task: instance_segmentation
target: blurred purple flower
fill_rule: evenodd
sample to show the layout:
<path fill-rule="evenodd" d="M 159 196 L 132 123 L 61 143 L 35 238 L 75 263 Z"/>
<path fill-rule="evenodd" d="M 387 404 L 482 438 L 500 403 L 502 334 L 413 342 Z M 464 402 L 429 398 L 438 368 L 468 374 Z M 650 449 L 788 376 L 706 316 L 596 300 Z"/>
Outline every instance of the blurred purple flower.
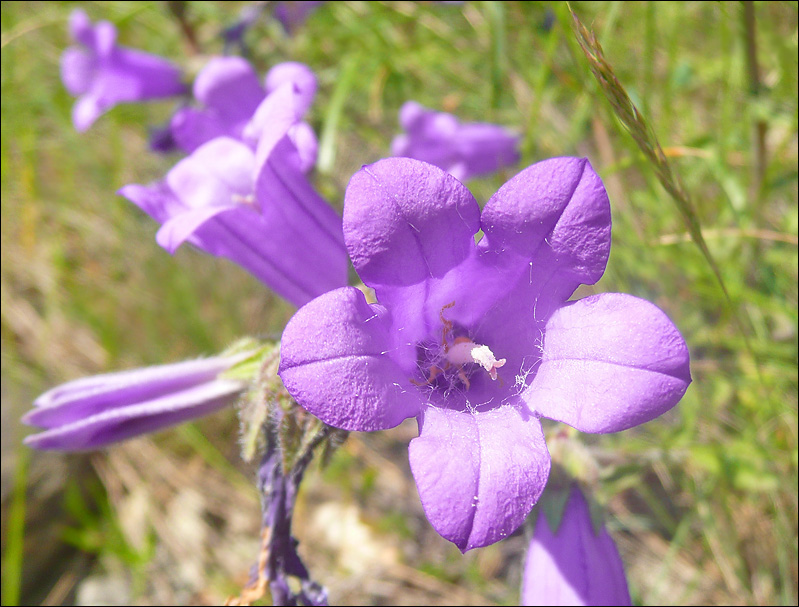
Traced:
<path fill-rule="evenodd" d="M 157 242 L 172 254 L 186 240 L 209 254 L 227 258 L 237 263 L 289 301 L 299 306 L 327 291 L 347 284 L 347 256 L 344 248 L 340 217 L 314 189 L 304 174 L 308 161 L 301 140 L 302 131 L 296 131 L 299 99 L 293 86 L 287 82 L 264 100 L 243 132 L 246 141 L 260 132 L 254 152 L 248 144 L 228 137 L 218 137 L 202 145 L 171 169 L 164 181 L 149 186 L 127 185 L 118 192 L 136 204 L 162 225 L 157 235 Z"/>
<path fill-rule="evenodd" d="M 646 422 L 675 406 L 690 383 L 688 350 L 680 334 L 662 311 L 649 302 L 627 295 L 607 293 L 568 302 L 578 285 L 595 283 L 604 272 L 610 249 L 610 208 L 604 186 L 586 159 L 556 158 L 537 163 L 507 182 L 482 210 L 464 185 L 441 169 L 416 160 L 393 157 L 365 167 L 352 177 L 345 196 L 344 229 L 346 246 L 362 282 L 374 289 L 378 303 L 369 304 L 360 290 L 345 287 L 325 294 L 300 309 L 282 333 L 280 374 L 286 388 L 302 407 L 332 426 L 348 430 L 370 431 L 391 428 L 410 417 L 417 417 L 421 435 L 410 443 L 410 463 L 427 517 L 438 532 L 464 551 L 496 542 L 514 531 L 523 521 L 544 489 L 551 464 L 538 417 L 550 417 L 586 432 L 616 432 Z"/>
<path fill-rule="evenodd" d="M 487 175 L 517 163 L 519 159 L 518 145 L 519 137 L 501 126 L 485 123 L 462 123 L 452 114 L 430 111 L 414 101 L 407 101 L 401 109 L 399 117 L 400 123 L 406 134 L 397 136 L 392 143 L 392 154 L 424 161 L 444 169 L 462 182 L 474 176 Z"/>
<path fill-rule="evenodd" d="M 174 115 L 171 122 L 172 137 L 180 148 L 189 153 L 216 137 L 243 138 L 245 128 L 266 96 L 288 82 L 292 84 L 296 99 L 294 105 L 298 121 L 309 109 L 317 89 L 316 78 L 311 69 L 302 63 L 288 62 L 274 66 L 266 76 L 266 88 L 261 86 L 259 78 L 251 64 L 241 57 L 218 57 L 210 60 L 195 79 L 193 90 L 198 106 L 181 108 Z M 310 135 L 313 141 L 315 162 L 315 137 L 309 126 L 305 125 L 300 128 Z"/>
<path fill-rule="evenodd" d="M 565 507 L 559 527 L 553 532 L 543 510 L 539 513 L 532 539 L 529 545 L 522 582 L 521 604 L 527 606 L 605 605 L 612 606 L 630 606 L 631 601 L 622 562 L 613 540 L 603 525 L 595 532 L 586 498 L 575 484 Z"/>
<path fill-rule="evenodd" d="M 234 402 L 246 385 L 242 381 L 219 378 L 221 374 L 249 355 L 242 354 L 233 356 L 223 356 L 88 377 L 69 382 L 44 393 L 34 403 L 34 409 L 23 417 L 23 423 L 43 428 L 44 432 L 28 436 L 24 442 L 35 449 L 71 451 L 95 449 L 135 436 L 154 431 L 207 414 Z"/>
<path fill-rule="evenodd" d="M 281 1 L 274 3 L 273 13 L 275 17 L 282 25 L 284 29 L 288 34 L 292 34 L 296 28 L 302 25 L 307 19 L 320 5 L 324 4 L 324 1 L 308 0 L 303 1 Z"/>
<path fill-rule="evenodd" d="M 118 46 L 116 42 L 117 33 L 115 28 L 110 22 L 102 21 L 93 26 L 84 11 L 76 8 L 70 16 L 69 27 L 72 39 L 80 45 L 65 49 L 61 59 L 61 74 L 63 83 L 71 95 L 80 97 L 73 109 L 72 117 L 75 128 L 81 132 L 87 130 L 100 115 L 118 103 L 148 100 L 183 94 L 185 90 L 178 67 L 165 59 L 136 50 Z"/>

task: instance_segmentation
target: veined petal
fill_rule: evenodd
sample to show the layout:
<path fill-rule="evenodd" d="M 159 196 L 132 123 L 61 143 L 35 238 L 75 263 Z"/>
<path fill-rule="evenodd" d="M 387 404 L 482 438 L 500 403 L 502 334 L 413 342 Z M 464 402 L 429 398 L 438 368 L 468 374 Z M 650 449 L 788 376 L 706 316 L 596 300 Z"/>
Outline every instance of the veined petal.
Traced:
<path fill-rule="evenodd" d="M 602 605 L 613 606 L 632 605 L 622 562 L 615 544 L 604 526 L 595 534 L 588 505 L 580 490 L 575 485 L 570 495 L 559 527 L 556 532 L 552 531 L 543 510 L 539 514 L 526 559 L 521 594 L 521 604 L 528 606 Z"/>
<path fill-rule="evenodd" d="M 671 409 L 681 398 L 691 381 L 688 349 L 681 335 L 664 313 L 654 305 L 644 300 L 624 294 L 599 294 L 566 305 L 552 315 L 544 330 L 542 360 L 536 376 L 522 395 L 530 409 L 543 416 L 566 423 L 584 432 L 603 433 L 621 431 L 648 421 Z"/>
<path fill-rule="evenodd" d="M 441 169 L 420 161 L 404 158 L 389 158 L 364 167 L 354 175 L 348 186 L 345 197 L 344 226 L 345 240 L 355 267 L 364 282 L 373 287 L 384 285 L 415 285 L 429 278 L 439 278 L 466 258 L 474 247 L 474 235 L 479 228 L 479 207 L 468 189 Z"/>
<path fill-rule="evenodd" d="M 114 407 L 96 414 L 25 438 L 24 443 L 36 449 L 54 449 L 68 451 L 94 449 L 138 435 L 150 432 L 210 413 L 232 403 L 245 386 L 242 382 L 218 379 L 208 383 L 148 401 L 118 408 Z"/>
<path fill-rule="evenodd" d="M 241 357 L 214 357 L 209 358 L 105 374 L 78 379 L 56 387 L 39 396 L 34 402 L 34 409 L 23 417 L 23 423 L 44 428 L 51 428 L 85 419 L 110 409 L 146 401 L 214 380 L 221 373 L 235 364 Z"/>
<path fill-rule="evenodd" d="M 156 242 L 171 254 L 174 254 L 181 244 L 190 239 L 201 226 L 224 212 L 248 212 L 247 208 L 239 208 L 231 204 L 231 206 L 214 206 L 194 209 L 190 209 L 165 221 L 156 235 Z M 257 212 L 253 210 L 248 211 L 253 214 L 253 222 L 258 220 Z"/>
<path fill-rule="evenodd" d="M 552 314 L 563 305 L 581 283 L 591 284 L 601 277 L 609 256 L 611 230 L 609 202 L 601 181 L 585 158 L 553 158 L 531 166 L 506 183 L 490 200 L 483 211 L 482 224 L 485 236 L 478 246 L 486 260 L 496 260 L 513 279 L 507 280 L 503 292 L 486 312 L 480 326 L 481 333 L 489 337 L 511 366 L 522 370 L 521 376 L 530 377 L 539 360 L 543 325 Z"/>
<path fill-rule="evenodd" d="M 482 214 L 482 226 L 485 236 L 482 246 L 495 250 L 512 252 L 536 265 L 545 265 L 544 261 L 557 264 L 559 274 L 568 273 L 577 283 L 592 284 L 602 276 L 609 256 L 611 232 L 611 222 L 609 202 L 604 186 L 586 158 L 551 158 L 532 165 L 507 182 L 488 202 Z"/>
<path fill-rule="evenodd" d="M 532 415 L 526 415 L 513 406 L 504 406 L 481 413 L 462 412 L 426 406 L 420 420 L 420 436 L 410 442 L 410 464 L 427 518 L 438 532 L 464 552 L 496 542 L 511 534 L 524 520 L 542 493 L 549 473 L 550 461 L 540 424 Z"/>
<path fill-rule="evenodd" d="M 390 320 L 383 306 L 367 304 L 363 293 L 353 287 L 344 287 L 324 294 L 301 308 L 285 327 L 281 342 L 281 360 L 279 374 L 290 394 L 307 410 L 332 426 L 348 430 L 370 431 L 394 427 L 407 418 L 417 415 L 422 405 L 418 390 L 409 382 L 409 377 L 396 360 L 405 357 L 415 359 L 415 348 L 399 351 L 390 332 Z"/>
<path fill-rule="evenodd" d="M 460 266 L 475 253 L 474 235 L 479 226 L 479 207 L 466 187 L 446 172 L 430 164 L 407 158 L 390 158 L 365 167 L 353 176 L 345 193 L 344 226 L 345 242 L 356 270 L 367 285 L 375 289 L 379 301 L 391 308 L 395 325 L 405 331 L 408 340 L 420 339 L 429 333 L 435 323 L 440 324 L 439 316 L 442 306 L 450 303 L 449 293 L 442 285 L 462 282 L 456 275 Z"/>

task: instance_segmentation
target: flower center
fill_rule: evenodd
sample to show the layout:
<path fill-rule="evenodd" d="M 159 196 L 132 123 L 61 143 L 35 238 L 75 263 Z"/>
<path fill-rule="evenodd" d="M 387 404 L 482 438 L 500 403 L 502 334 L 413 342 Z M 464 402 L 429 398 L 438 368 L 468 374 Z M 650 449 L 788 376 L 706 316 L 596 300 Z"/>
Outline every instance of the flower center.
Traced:
<path fill-rule="evenodd" d="M 498 379 L 498 369 L 507 363 L 505 358 L 498 359 L 487 345 L 477 343 L 465 335 L 468 333 L 444 316 L 444 309 L 454 306 L 454 302 L 443 308 L 440 314 L 442 322 L 442 334 L 440 343 L 430 343 L 420 344 L 418 349 L 419 355 L 418 360 L 424 381 L 412 380 L 417 386 L 429 386 L 446 394 L 459 387 L 469 390 L 471 386 L 471 379 L 475 364 L 483 368 L 494 382 Z"/>

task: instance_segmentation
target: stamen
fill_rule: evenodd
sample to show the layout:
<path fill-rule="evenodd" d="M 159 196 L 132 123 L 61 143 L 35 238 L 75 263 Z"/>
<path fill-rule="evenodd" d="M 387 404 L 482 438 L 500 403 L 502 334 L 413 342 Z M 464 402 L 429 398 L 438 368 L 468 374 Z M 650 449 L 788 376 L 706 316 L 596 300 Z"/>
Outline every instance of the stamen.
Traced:
<path fill-rule="evenodd" d="M 447 360 L 456 365 L 463 365 L 471 363 L 476 363 L 483 367 L 489 374 L 492 380 L 498 379 L 497 369 L 501 367 L 507 362 L 505 358 L 497 360 L 492 351 L 485 345 L 477 344 L 465 337 L 459 337 L 454 340 L 453 345 L 449 348 L 446 354 Z"/>

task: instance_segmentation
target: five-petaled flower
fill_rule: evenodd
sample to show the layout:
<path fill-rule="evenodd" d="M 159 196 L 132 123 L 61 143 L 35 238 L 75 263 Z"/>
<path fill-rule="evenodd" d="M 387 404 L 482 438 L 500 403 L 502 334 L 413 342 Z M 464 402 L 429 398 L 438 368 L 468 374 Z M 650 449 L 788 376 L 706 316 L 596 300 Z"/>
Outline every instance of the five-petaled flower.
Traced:
<path fill-rule="evenodd" d="M 540 512 L 536 521 L 534 534 L 530 542 L 524 568 L 521 593 L 521 605 L 530 606 L 600 605 L 617 606 L 632 605 L 621 558 L 614 542 L 604 525 L 594 526 L 588 504 L 578 486 L 573 485 L 562 515 L 556 530 L 547 518 L 545 509 Z"/>
<path fill-rule="evenodd" d="M 182 82 L 179 68 L 164 58 L 116 45 L 117 32 L 113 24 L 104 20 L 93 26 L 85 12 L 78 9 L 71 14 L 69 24 L 71 36 L 80 46 L 71 47 L 64 51 L 61 60 L 61 74 L 63 82 L 70 94 L 80 97 L 73 109 L 73 124 L 78 131 L 86 131 L 100 115 L 116 104 L 168 97 L 183 94 L 186 88 Z"/>
<path fill-rule="evenodd" d="M 454 115 L 430 110 L 413 101 L 407 101 L 400 110 L 399 121 L 406 133 L 395 138 L 392 143 L 392 155 L 422 160 L 445 170 L 461 181 L 477 176 L 485 176 L 517 163 L 519 159 L 518 145 L 519 137 L 503 127 L 487 123 L 462 123 Z"/>
<path fill-rule="evenodd" d="M 235 402 L 247 385 L 244 381 L 222 377 L 223 373 L 250 355 L 243 353 L 112 373 L 75 380 L 52 389 L 37 398 L 33 409 L 22 418 L 24 423 L 42 428 L 43 432 L 26 437 L 24 443 L 36 449 L 69 451 L 95 449 L 135 436 L 154 431 L 210 413 Z"/>
<path fill-rule="evenodd" d="M 568 302 L 578 285 L 595 283 L 603 274 L 609 254 L 611 230 L 609 202 L 603 184 L 586 159 L 555 158 L 532 165 L 505 184 L 482 210 L 465 186 L 441 169 L 417 160 L 393 157 L 365 167 L 352 177 L 345 196 L 344 235 L 351 259 L 364 284 L 374 289 L 378 303 L 370 304 L 359 289 L 347 287 L 329 292 L 303 306 L 289 322 L 282 337 L 280 377 L 298 403 L 330 425 L 348 430 L 370 431 L 390 428 L 411 417 L 417 417 L 420 435 L 410 442 L 410 463 L 425 511 L 436 531 L 464 551 L 496 542 L 514 531 L 524 520 L 545 487 L 551 465 L 539 417 L 549 417 L 586 432 L 617 432 L 645 422 L 674 407 L 690 384 L 688 350 L 680 334 L 663 312 L 649 302 L 628 295 L 607 293 Z"/>

